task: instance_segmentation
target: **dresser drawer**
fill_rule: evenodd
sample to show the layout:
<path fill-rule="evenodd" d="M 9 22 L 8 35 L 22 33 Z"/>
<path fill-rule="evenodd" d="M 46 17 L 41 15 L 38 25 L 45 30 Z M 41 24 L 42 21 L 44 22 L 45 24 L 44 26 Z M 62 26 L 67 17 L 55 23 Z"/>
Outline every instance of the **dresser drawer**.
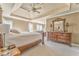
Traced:
<path fill-rule="evenodd" d="M 55 32 L 49 32 L 48 35 L 49 39 L 54 40 L 58 42 L 61 42 L 70 44 L 71 42 L 71 33 L 67 33 Z"/>

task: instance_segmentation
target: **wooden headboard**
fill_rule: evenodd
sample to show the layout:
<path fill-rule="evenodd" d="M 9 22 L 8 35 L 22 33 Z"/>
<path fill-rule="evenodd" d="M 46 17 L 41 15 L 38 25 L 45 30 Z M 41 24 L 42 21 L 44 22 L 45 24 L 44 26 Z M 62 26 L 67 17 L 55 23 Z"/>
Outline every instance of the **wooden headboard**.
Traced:
<path fill-rule="evenodd" d="M 3 48 L 3 43 L 2 34 L 0 34 L 0 48 Z"/>

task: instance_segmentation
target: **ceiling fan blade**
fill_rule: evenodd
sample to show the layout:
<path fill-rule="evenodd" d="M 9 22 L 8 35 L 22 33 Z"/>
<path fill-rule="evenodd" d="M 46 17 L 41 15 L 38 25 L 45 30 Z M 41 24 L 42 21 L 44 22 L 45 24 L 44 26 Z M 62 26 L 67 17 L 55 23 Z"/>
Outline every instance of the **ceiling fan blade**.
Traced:
<path fill-rule="evenodd" d="M 41 12 L 38 11 L 33 11 L 39 13 Z"/>
<path fill-rule="evenodd" d="M 30 9 L 34 12 L 40 13 L 40 12 L 36 10 L 41 9 L 41 7 L 37 7 L 36 9 L 35 5 L 37 4 L 33 3 L 31 5 L 32 9 Z"/>
<path fill-rule="evenodd" d="M 38 10 L 43 8 L 41 7 L 39 7 L 35 9 L 37 9 Z"/>
<path fill-rule="evenodd" d="M 30 10 L 22 7 L 21 8 L 28 11 L 29 13 L 30 11 Z"/>
<path fill-rule="evenodd" d="M 35 6 L 35 4 L 33 3 L 31 5 L 33 9 Z"/>

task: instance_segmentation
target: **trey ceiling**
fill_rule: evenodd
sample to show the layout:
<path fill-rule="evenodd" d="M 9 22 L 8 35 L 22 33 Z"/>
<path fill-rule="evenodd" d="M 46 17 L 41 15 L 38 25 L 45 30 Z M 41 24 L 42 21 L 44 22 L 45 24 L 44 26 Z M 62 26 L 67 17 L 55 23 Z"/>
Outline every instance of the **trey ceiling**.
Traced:
<path fill-rule="evenodd" d="M 43 3 L 38 4 L 40 3 L 34 4 L 35 9 L 36 8 L 42 7 L 36 11 L 39 11 L 39 13 L 37 12 L 33 12 L 32 9 L 32 3 L 25 3 L 23 4 L 19 7 L 19 8 L 14 11 L 13 11 L 11 15 L 24 18 L 28 19 L 32 19 L 41 18 L 42 16 L 46 16 L 52 13 L 56 10 L 63 8 L 68 5 L 65 4 L 55 3 L 50 4 L 50 3 L 45 4 Z M 29 12 L 29 10 L 30 10 L 30 11 Z"/>
<path fill-rule="evenodd" d="M 9 14 L 9 16 L 13 16 L 22 18 L 30 20 L 34 19 L 32 20 L 36 19 L 47 16 L 52 14 L 53 15 L 57 14 L 64 11 L 69 10 L 70 6 L 70 3 L 5 3 L 7 4 L 2 4 L 3 10 L 4 11 L 6 12 L 3 14 Z M 32 10 L 35 8 L 38 8 L 36 10 Z M 57 11 L 62 10 L 59 12 Z M 9 11 L 6 10 L 10 9 L 9 10 Z"/>

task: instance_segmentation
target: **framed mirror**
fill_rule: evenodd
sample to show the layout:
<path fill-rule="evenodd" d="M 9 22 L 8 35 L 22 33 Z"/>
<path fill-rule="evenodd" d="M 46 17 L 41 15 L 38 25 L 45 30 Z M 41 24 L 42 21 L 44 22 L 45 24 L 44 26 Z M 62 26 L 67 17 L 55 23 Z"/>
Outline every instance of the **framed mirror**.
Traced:
<path fill-rule="evenodd" d="M 60 18 L 56 18 L 53 22 L 53 31 L 56 32 L 65 32 L 65 19 Z"/>

